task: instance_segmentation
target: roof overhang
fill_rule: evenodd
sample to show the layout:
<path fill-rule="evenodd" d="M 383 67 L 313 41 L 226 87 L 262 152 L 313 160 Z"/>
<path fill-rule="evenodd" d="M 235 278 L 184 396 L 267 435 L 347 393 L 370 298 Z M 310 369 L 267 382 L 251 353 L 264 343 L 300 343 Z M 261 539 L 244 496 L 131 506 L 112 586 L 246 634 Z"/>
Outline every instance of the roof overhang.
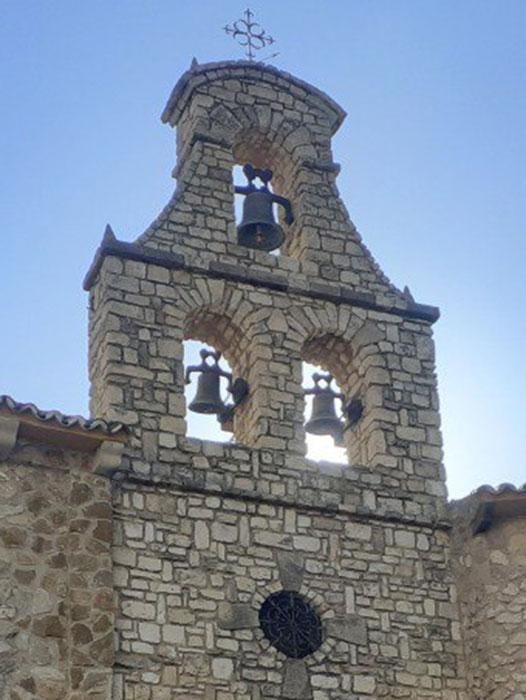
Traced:
<path fill-rule="evenodd" d="M 526 516 L 526 490 L 517 488 L 511 485 L 505 485 L 496 491 L 487 487 L 483 487 L 477 492 L 479 497 L 479 504 L 471 523 L 472 531 L 474 535 L 488 531 L 498 523 L 503 521 Z"/>
<path fill-rule="evenodd" d="M 69 416 L 57 411 L 47 411 L 37 408 L 34 404 L 17 402 L 9 396 L 0 395 L 0 458 L 7 458 L 19 442 L 28 441 L 32 443 L 48 445 L 62 449 L 93 454 L 92 466 L 94 472 L 108 474 L 119 466 L 128 434 L 127 428 L 122 423 L 110 422 L 100 419 L 87 419 L 80 416 Z"/>

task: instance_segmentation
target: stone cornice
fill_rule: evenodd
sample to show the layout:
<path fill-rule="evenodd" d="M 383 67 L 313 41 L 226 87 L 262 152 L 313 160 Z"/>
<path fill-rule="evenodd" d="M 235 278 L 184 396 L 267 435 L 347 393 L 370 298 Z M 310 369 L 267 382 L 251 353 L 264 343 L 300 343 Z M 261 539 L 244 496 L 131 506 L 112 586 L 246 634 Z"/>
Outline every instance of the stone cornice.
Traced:
<path fill-rule="evenodd" d="M 354 507 L 335 502 L 330 504 L 316 503 L 311 503 L 298 496 L 294 498 L 278 497 L 253 491 L 240 492 L 222 485 L 216 481 L 211 485 L 199 478 L 193 480 L 186 475 L 179 478 L 175 475 L 171 478 L 164 479 L 157 477 L 153 478 L 124 471 L 116 471 L 115 478 L 121 484 L 150 488 L 217 496 L 219 492 L 224 497 L 238 501 L 258 503 L 281 507 L 297 507 L 307 512 L 316 513 L 332 516 L 337 515 L 348 518 L 353 521 L 366 523 L 375 521 L 388 524 L 447 531 L 452 527 L 450 519 L 445 515 L 438 518 L 418 516 L 410 516 L 406 514 L 391 512 L 380 512 L 374 509 L 366 509 L 359 507 Z"/>
<path fill-rule="evenodd" d="M 133 260 L 155 265 L 169 269 L 183 269 L 195 274 L 199 274 L 214 278 L 230 280 L 257 287 L 278 290 L 310 298 L 319 299 L 337 304 L 345 304 L 399 316 L 404 318 L 413 319 L 434 323 L 441 315 L 437 307 L 414 302 L 408 299 L 405 308 L 377 302 L 373 293 L 359 292 L 341 285 L 333 285 L 317 280 L 309 281 L 307 285 L 282 272 L 268 272 L 245 268 L 239 265 L 213 261 L 208 268 L 188 264 L 183 255 L 150 248 L 138 244 L 118 241 L 108 227 L 102 242 L 84 280 L 83 287 L 88 292 L 95 282 L 105 258 L 111 256 L 126 260 Z"/>
<path fill-rule="evenodd" d="M 261 82 L 270 82 L 282 87 L 289 85 L 306 92 L 306 102 L 310 96 L 314 97 L 322 104 L 326 113 L 330 117 L 332 132 L 336 132 L 346 116 L 346 111 L 324 92 L 304 81 L 290 74 L 267 64 L 245 61 L 224 61 L 201 64 L 193 63 L 190 69 L 183 74 L 176 84 L 162 113 L 161 120 L 175 127 L 195 88 L 204 83 L 227 78 L 253 77 Z"/>

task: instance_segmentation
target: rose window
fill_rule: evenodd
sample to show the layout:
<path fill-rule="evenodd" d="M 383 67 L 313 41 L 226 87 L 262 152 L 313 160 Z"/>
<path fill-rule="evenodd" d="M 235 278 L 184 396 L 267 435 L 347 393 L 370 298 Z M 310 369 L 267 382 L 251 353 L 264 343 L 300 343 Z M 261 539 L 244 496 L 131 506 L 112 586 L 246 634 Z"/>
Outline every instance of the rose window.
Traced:
<path fill-rule="evenodd" d="M 301 596 L 297 593 L 292 591 L 279 591 L 266 598 L 259 611 L 259 620 L 262 631 L 273 646 L 290 658 L 301 659 L 316 651 L 322 645 L 322 627 L 320 618 L 312 606 Z"/>

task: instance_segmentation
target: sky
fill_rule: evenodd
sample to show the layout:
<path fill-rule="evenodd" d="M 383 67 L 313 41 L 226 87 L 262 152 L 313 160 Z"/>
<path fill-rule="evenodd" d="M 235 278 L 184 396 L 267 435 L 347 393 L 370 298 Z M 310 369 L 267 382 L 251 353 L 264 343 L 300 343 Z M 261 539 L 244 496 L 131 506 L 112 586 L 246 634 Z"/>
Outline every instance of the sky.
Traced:
<path fill-rule="evenodd" d="M 483 483 L 526 482 L 526 461 L 523 450 L 526 385 L 525 261 L 524 202 L 526 198 L 526 2 L 522 0 L 287 0 L 253 0 L 251 10 L 277 41 L 273 64 L 324 90 L 349 112 L 333 143 L 335 160 L 343 167 L 337 186 L 366 243 L 395 285 L 408 285 L 417 301 L 438 305 L 443 313 L 434 330 L 449 493 L 457 499 Z M 80 286 L 108 221 L 119 239 L 133 241 L 154 219 L 170 197 L 175 184 L 169 175 L 175 163 L 175 133 L 158 118 L 173 86 L 195 56 L 199 62 L 242 58 L 242 51 L 221 28 L 241 15 L 246 6 L 235 0 L 89 0 L 0 0 L 0 332 L 0 393 L 68 413 L 88 414 L 87 341 L 87 296 Z"/>

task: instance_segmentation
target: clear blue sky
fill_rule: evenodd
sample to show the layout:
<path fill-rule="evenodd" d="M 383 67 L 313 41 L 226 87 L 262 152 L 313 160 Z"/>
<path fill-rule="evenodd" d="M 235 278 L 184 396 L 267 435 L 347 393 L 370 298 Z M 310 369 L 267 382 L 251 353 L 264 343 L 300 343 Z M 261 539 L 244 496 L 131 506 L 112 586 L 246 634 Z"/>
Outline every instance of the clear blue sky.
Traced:
<path fill-rule="evenodd" d="M 408 284 L 418 301 L 440 305 L 443 316 L 435 327 L 446 459 L 451 496 L 459 497 L 483 482 L 526 482 L 526 461 L 523 448 L 526 387 L 525 258 L 524 203 L 526 199 L 526 2 L 522 0 L 355 0 L 321 2 L 317 0 L 255 1 L 250 6 L 279 43 L 275 64 L 326 91 L 350 113 L 334 142 L 335 157 L 343 166 L 338 185 L 354 220 L 380 264 L 398 286 Z M 86 298 L 80 284 L 108 221 L 120 239 L 133 240 L 159 212 L 174 189 L 170 174 L 175 158 L 174 133 L 158 119 L 173 85 L 195 55 L 200 62 L 241 57 L 240 50 L 220 28 L 240 15 L 245 5 L 237 1 L 125 0 L 2 0 L 0 4 L 0 72 L 1 78 L 0 185 L 0 393 L 66 412 L 88 413 Z"/>

